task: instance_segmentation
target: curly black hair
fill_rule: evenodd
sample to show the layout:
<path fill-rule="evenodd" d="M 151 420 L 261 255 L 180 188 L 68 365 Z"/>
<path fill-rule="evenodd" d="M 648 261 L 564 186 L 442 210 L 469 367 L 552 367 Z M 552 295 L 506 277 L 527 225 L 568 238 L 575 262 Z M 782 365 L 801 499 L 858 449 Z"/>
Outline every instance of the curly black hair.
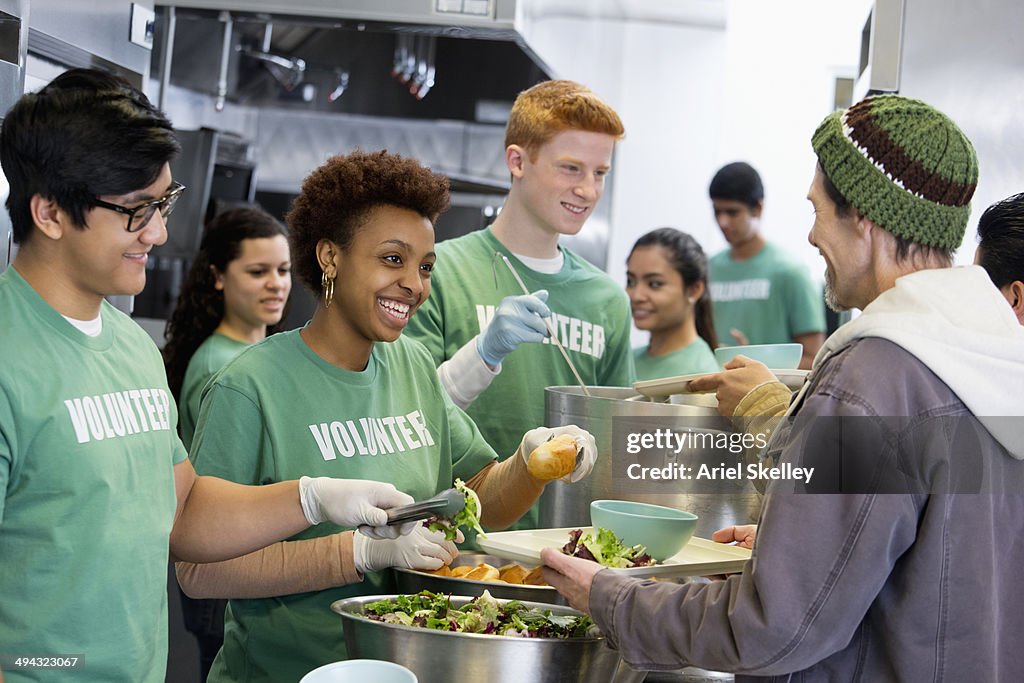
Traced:
<path fill-rule="evenodd" d="M 213 268 L 221 273 L 225 272 L 229 263 L 240 256 L 242 243 L 244 239 L 265 238 L 288 234 L 283 225 L 271 215 L 256 207 L 244 207 L 229 210 L 216 216 L 206 227 L 199 250 L 184 281 L 177 305 L 166 327 L 163 355 L 169 386 L 175 399 L 180 401 L 183 381 L 190 360 L 202 342 L 212 334 L 224 317 L 224 293 L 215 287 L 216 277 Z M 278 325 L 268 327 L 268 335 L 278 331 Z"/>
<path fill-rule="evenodd" d="M 381 150 L 376 152 L 356 152 L 331 158 L 307 177 L 286 218 L 290 233 L 293 269 L 298 278 L 319 298 L 321 291 L 321 270 L 316 254 L 316 246 L 321 239 L 331 240 L 341 248 L 346 249 L 372 209 L 384 205 L 413 210 L 433 223 L 449 204 L 449 183 L 447 177 L 432 172 L 417 161 Z"/>

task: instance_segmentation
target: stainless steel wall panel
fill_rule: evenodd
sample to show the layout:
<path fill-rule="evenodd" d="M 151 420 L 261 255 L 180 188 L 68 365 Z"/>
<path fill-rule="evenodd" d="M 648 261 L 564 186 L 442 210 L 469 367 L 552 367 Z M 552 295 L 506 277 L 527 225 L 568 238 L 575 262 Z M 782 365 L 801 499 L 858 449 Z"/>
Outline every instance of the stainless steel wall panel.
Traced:
<path fill-rule="evenodd" d="M 28 37 L 29 9 L 28 0 L 0 0 L 0 40 L 4 40 L 4 48 L 0 57 L 0 120 L 21 95 L 24 90 L 26 53 Z M 6 200 L 8 192 L 8 183 L 0 171 L 0 272 L 6 269 L 9 260 L 13 258 L 14 248 L 11 242 L 11 228 L 9 215 L 3 204 Z"/>
<path fill-rule="evenodd" d="M 984 209 L 995 201 L 1024 190 L 1024 169 L 1020 161 L 1024 156 L 1024 115 L 1024 42 L 1020 41 L 1018 28 L 1024 25 L 1024 4 L 1017 0 L 987 0 L 965 4 L 956 0 L 905 0 L 901 94 L 927 101 L 952 117 L 974 143 L 980 163 L 980 180 L 972 205 L 972 217 L 957 262 L 970 263 L 974 250 L 977 221 Z"/>
<path fill-rule="evenodd" d="M 131 22 L 131 2 L 123 0 L 31 0 L 31 27 L 34 32 L 38 32 L 138 74 L 144 79 L 149 76 L 150 50 L 134 44 L 129 41 Z M 136 4 L 152 10 L 154 6 L 153 0 L 136 0 Z"/>
<path fill-rule="evenodd" d="M 297 192 L 305 176 L 330 156 L 360 149 L 366 151 L 381 149 L 415 158 L 436 171 L 450 175 L 469 176 L 507 185 L 507 171 L 502 153 L 504 130 L 502 126 L 488 126 L 448 121 L 411 121 L 375 117 L 345 116 L 303 112 L 300 117 L 290 110 L 264 110 L 259 113 L 258 133 L 256 141 L 259 152 L 259 189 L 280 192 Z"/>

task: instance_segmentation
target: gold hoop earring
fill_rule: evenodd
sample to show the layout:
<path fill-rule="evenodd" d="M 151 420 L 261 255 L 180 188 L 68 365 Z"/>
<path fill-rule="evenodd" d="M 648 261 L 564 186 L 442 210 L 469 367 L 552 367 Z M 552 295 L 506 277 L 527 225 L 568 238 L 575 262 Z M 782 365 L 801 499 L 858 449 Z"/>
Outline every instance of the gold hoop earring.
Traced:
<path fill-rule="evenodd" d="M 334 286 L 335 277 L 328 277 L 328 276 L 325 270 L 322 275 L 322 285 L 324 300 L 324 307 L 329 308 L 333 300 Z"/>

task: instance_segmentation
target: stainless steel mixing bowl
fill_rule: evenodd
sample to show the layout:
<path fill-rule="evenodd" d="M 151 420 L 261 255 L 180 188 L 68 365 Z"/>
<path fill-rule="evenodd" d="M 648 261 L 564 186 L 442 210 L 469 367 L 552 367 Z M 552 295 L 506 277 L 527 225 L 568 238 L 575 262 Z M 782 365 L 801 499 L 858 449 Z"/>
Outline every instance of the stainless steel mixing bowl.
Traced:
<path fill-rule="evenodd" d="M 378 622 L 363 616 L 365 604 L 396 596 L 380 595 L 350 598 L 333 603 L 330 608 L 341 616 L 349 657 L 388 660 L 402 665 L 413 671 L 422 683 L 611 683 L 623 680 L 618 654 L 607 646 L 604 638 L 538 639 L 450 632 Z M 525 603 L 527 607 L 547 608 L 556 614 L 580 614 L 571 608 L 543 603 Z M 452 596 L 453 606 L 462 606 L 472 598 Z"/>

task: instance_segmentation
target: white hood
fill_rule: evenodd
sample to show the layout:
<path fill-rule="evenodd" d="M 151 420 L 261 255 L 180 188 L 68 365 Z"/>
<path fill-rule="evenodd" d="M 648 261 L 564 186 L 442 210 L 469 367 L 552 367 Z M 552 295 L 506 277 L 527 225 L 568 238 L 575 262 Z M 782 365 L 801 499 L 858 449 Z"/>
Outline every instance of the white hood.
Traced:
<path fill-rule="evenodd" d="M 814 360 L 815 369 L 832 353 L 858 338 L 876 337 L 890 340 L 915 356 L 948 385 L 998 441 L 1016 458 L 1024 460 L 1024 420 L 986 419 L 1007 416 L 1024 416 L 1024 327 L 1019 324 L 1009 305 L 980 266 L 922 270 L 897 279 L 894 287 L 883 293 L 868 305 L 859 317 L 844 325 L 828 338 Z"/>

